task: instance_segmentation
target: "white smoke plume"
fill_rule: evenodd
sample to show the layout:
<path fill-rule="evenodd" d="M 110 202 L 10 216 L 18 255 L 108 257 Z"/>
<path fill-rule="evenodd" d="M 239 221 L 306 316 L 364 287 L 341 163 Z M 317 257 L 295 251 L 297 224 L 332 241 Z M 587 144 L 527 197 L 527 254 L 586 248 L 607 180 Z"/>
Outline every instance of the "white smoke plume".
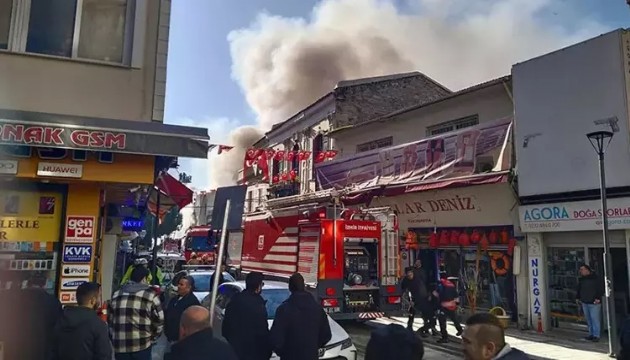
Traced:
<path fill-rule="evenodd" d="M 233 31 L 229 36 L 233 64 L 232 75 L 242 88 L 248 102 L 258 117 L 258 129 L 268 131 L 272 125 L 283 121 L 328 92 L 341 80 L 382 75 L 417 70 L 454 90 L 510 73 L 510 65 L 604 32 L 604 26 L 574 17 L 573 28 L 581 30 L 569 33 L 558 26 L 539 21 L 541 13 L 562 11 L 557 1 L 547 0 L 409 0 L 404 4 L 408 11 L 402 13 L 392 0 L 324 0 L 314 8 L 310 18 L 285 18 L 262 13 L 249 28 Z M 242 150 L 230 157 L 222 155 L 215 160 L 216 169 L 212 170 L 211 184 L 223 184 L 222 180 L 235 179 L 232 175 L 242 166 L 242 160 L 236 157 Z M 252 146 L 252 139 L 241 137 L 252 133 L 240 129 L 232 134 L 232 145 Z"/>

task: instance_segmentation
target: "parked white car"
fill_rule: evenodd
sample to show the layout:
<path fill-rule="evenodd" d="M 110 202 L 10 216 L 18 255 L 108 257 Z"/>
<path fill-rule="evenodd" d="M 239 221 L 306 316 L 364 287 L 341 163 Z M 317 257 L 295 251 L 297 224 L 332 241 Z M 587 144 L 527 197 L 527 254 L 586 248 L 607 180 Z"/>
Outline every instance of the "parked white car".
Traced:
<path fill-rule="evenodd" d="M 329 317 L 328 318 L 332 335 L 333 336 L 324 349 L 320 349 L 319 356 L 320 359 L 357 360 L 357 351 L 349 335 L 339 324 Z M 222 322 L 225 312 L 225 308 L 234 295 L 245 290 L 245 281 L 237 281 L 222 284 L 219 288 L 214 314 L 213 327 L 215 335 L 221 337 Z M 272 326 L 277 308 L 290 296 L 290 292 L 288 288 L 288 284 L 274 281 L 265 281 L 261 295 L 266 302 L 269 329 Z M 211 298 L 210 294 L 202 300 L 202 305 L 209 309 L 210 307 Z M 278 359 L 278 355 L 274 354 L 271 359 Z"/>

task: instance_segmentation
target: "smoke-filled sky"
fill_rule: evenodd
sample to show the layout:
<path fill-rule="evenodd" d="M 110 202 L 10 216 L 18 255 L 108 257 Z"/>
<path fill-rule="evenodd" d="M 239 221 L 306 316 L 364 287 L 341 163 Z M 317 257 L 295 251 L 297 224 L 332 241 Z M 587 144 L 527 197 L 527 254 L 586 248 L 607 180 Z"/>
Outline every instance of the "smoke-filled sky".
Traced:
<path fill-rule="evenodd" d="M 512 64 L 600 34 L 630 24 L 630 9 L 624 0 L 352 0 L 296 1 L 274 0 L 222 1 L 189 0 L 173 2 L 168 70 L 166 122 L 207 127 L 213 142 L 246 147 L 274 124 L 282 121 L 332 89 L 339 80 L 418 70 L 454 90 L 509 73 Z M 224 155 L 211 155 L 209 160 L 181 160 L 182 170 L 192 175 L 195 187 L 202 188 L 230 185 L 234 180 L 235 172 L 242 164 L 242 151 L 232 151 Z"/>

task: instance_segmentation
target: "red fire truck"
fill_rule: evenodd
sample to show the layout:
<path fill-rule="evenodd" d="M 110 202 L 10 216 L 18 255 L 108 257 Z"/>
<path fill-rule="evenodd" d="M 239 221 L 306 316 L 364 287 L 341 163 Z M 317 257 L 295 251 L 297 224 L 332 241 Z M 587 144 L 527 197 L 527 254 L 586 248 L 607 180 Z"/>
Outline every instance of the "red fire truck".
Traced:
<path fill-rule="evenodd" d="M 329 193 L 314 193 L 307 199 L 305 195 L 268 200 L 266 210 L 245 215 L 243 234 L 230 234 L 228 255 L 232 260 L 239 259 L 242 272 L 257 271 L 285 279 L 296 271 L 303 275 L 307 284 L 330 316 L 336 319 L 371 319 L 400 314 L 402 310 L 401 302 L 398 223 L 396 213 L 389 208 L 353 210 L 340 206 L 338 200 L 332 199 Z"/>
<path fill-rule="evenodd" d="M 186 233 L 184 245 L 184 254 L 186 261 L 190 260 L 192 253 L 195 253 L 200 260 L 205 254 L 209 259 L 213 263 L 215 255 L 216 241 L 211 230 L 210 226 L 195 226 L 188 229 Z"/>

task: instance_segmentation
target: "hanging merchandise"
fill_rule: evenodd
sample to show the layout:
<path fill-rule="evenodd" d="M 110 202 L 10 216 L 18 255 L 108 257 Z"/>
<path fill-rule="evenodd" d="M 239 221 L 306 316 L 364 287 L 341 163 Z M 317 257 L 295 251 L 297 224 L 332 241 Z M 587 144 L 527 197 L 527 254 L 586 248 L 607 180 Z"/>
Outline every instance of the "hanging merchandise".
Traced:
<path fill-rule="evenodd" d="M 287 181 L 289 177 L 288 178 L 288 173 L 286 172 L 282 172 L 280 175 L 280 179 L 283 181 Z"/>
<path fill-rule="evenodd" d="M 338 153 L 338 151 L 336 150 L 328 150 L 330 151 L 326 151 L 326 159 L 331 159 L 335 158 Z"/>
<path fill-rule="evenodd" d="M 480 242 L 481 238 L 481 235 L 479 231 L 480 230 L 474 229 L 470 238 L 470 240 L 472 244 L 476 244 Z"/>
<path fill-rule="evenodd" d="M 463 231 L 460 235 L 458 241 L 459 239 L 459 245 L 466 247 L 471 245 L 470 238 L 470 237 L 466 231 Z"/>
<path fill-rule="evenodd" d="M 481 247 L 482 250 L 487 250 L 489 246 L 489 241 L 487 236 L 485 235 L 487 234 L 483 234 L 479 243 Z"/>
<path fill-rule="evenodd" d="M 267 159 L 275 159 L 276 150 L 272 149 L 273 148 L 269 148 L 265 150 L 266 152 Z"/>
<path fill-rule="evenodd" d="M 419 247 L 419 245 L 417 241 L 417 235 L 414 231 L 408 230 L 406 236 L 406 248 L 409 249 L 417 250 Z"/>
<path fill-rule="evenodd" d="M 453 245 L 459 245 L 459 232 L 456 230 L 452 230 L 451 233 L 450 240 L 450 244 Z"/>
<path fill-rule="evenodd" d="M 497 244 L 498 242 L 498 235 L 496 231 L 497 230 L 492 230 L 488 238 L 490 244 Z"/>
<path fill-rule="evenodd" d="M 297 171 L 294 169 L 293 169 L 289 172 L 289 176 L 290 180 L 295 180 L 297 176 Z"/>
<path fill-rule="evenodd" d="M 515 247 L 517 243 L 516 239 L 513 238 L 509 240 L 508 248 L 507 253 L 508 251 L 508 255 L 512 256 L 514 251 L 514 247 Z"/>
<path fill-rule="evenodd" d="M 439 245 L 439 239 L 437 233 L 433 232 L 429 237 L 429 246 L 432 248 L 437 248 Z"/>
<path fill-rule="evenodd" d="M 287 154 L 287 159 L 289 162 L 293 161 L 294 157 L 295 159 L 296 153 L 293 151 L 289 151 Z"/>
<path fill-rule="evenodd" d="M 500 243 L 504 245 L 507 245 L 509 241 L 509 233 L 505 227 L 501 232 L 500 235 Z"/>
<path fill-rule="evenodd" d="M 491 259 L 491 266 L 493 270 L 497 276 L 504 276 L 508 273 L 510 266 L 510 261 L 508 256 L 501 253 L 495 253 Z"/>
<path fill-rule="evenodd" d="M 450 235 L 448 231 L 446 230 L 442 230 L 441 233 L 439 243 L 440 246 L 448 246 L 450 243 Z"/>
<path fill-rule="evenodd" d="M 280 178 L 278 175 L 274 175 L 272 178 L 272 183 L 274 183 L 274 184 L 279 182 Z"/>

